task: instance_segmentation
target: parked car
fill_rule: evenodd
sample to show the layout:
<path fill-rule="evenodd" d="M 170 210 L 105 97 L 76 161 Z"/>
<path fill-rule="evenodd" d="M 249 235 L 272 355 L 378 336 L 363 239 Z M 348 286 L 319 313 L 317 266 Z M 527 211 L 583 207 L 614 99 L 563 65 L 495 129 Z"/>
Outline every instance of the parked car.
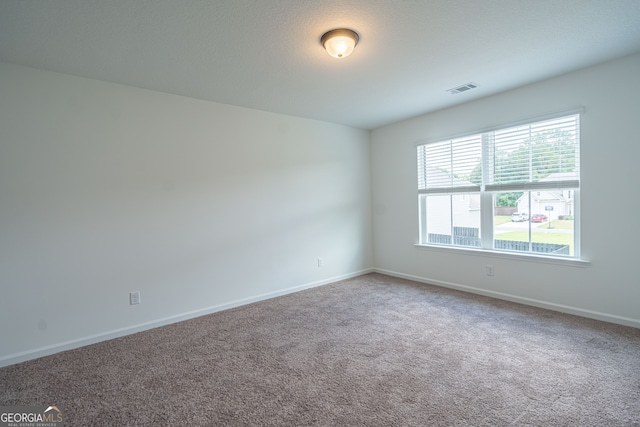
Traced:
<path fill-rule="evenodd" d="M 520 213 L 516 212 L 511 215 L 511 221 L 514 222 L 523 222 L 528 220 L 529 218 L 528 214 L 526 213 Z"/>
<path fill-rule="evenodd" d="M 531 222 L 535 222 L 539 223 L 547 221 L 548 217 L 546 215 L 542 214 L 533 214 L 531 217 Z"/>

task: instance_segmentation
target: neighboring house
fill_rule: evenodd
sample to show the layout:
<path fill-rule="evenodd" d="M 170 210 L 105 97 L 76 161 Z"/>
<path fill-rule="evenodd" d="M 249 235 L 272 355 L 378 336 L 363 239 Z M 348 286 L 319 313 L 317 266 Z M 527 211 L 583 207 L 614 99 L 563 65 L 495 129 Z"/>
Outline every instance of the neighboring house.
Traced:
<path fill-rule="evenodd" d="M 453 218 L 453 226 L 458 227 L 465 227 L 480 228 L 480 193 L 462 193 L 453 195 L 451 200 L 449 194 L 435 195 L 429 195 L 427 203 L 427 232 L 432 233 L 446 235 L 451 235 L 452 226 L 450 222 L 441 220 L 444 218 Z M 428 182 L 447 183 L 447 186 L 458 187 L 468 187 L 476 185 L 471 182 L 453 177 L 447 172 L 437 168 L 428 168 L 426 177 Z M 429 213 L 442 212 L 452 212 L 452 215 L 429 215 Z"/>
<path fill-rule="evenodd" d="M 531 191 L 531 207 L 529 207 L 529 200 L 527 191 L 517 200 L 518 212 L 524 212 L 530 215 L 537 214 L 545 214 L 551 219 L 558 219 L 559 216 L 566 215 L 574 215 L 574 190 L 560 189 L 554 190 Z M 576 173 L 554 173 L 545 178 L 538 182 L 549 182 L 561 180 L 561 179 L 574 176 Z M 546 210 L 547 205 L 554 208 L 550 211 Z"/>

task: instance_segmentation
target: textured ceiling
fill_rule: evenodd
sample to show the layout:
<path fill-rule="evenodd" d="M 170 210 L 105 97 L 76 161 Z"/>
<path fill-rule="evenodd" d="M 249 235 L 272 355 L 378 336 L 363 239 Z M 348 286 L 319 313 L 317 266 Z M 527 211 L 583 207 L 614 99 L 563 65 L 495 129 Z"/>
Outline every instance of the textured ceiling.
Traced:
<path fill-rule="evenodd" d="M 333 122 L 367 130 L 640 51 L 640 0 L 189 0 L 1 0 L 0 5 L 0 61 L 8 62 L 212 101 Z M 351 57 L 341 60 L 329 57 L 318 42 L 324 31 L 346 26 L 360 33 L 360 42 Z M 452 96 L 445 90 L 474 81 L 480 88 Z"/>

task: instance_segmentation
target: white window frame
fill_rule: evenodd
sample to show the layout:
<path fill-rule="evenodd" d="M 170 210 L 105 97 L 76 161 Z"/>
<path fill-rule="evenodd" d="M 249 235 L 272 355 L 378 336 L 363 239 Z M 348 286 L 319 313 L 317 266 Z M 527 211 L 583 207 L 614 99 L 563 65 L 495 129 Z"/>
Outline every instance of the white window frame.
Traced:
<path fill-rule="evenodd" d="M 489 175 L 492 169 L 488 164 L 488 156 L 483 152 L 482 159 L 482 183 L 479 188 L 458 188 L 451 192 L 437 189 L 428 191 L 423 188 L 418 190 L 419 240 L 418 247 L 438 250 L 481 254 L 509 258 L 514 257 L 531 260 L 564 264 L 579 264 L 588 262 L 581 258 L 580 223 L 581 219 L 580 206 L 580 179 L 579 175 L 580 159 L 578 152 L 578 175 L 577 179 L 564 182 L 534 182 L 509 185 L 497 185 L 490 183 Z M 573 255 L 551 255 L 528 251 L 511 252 L 506 250 L 494 249 L 494 236 L 493 232 L 494 214 L 494 194 L 506 191 L 523 191 L 528 192 L 540 190 L 550 190 L 559 188 L 573 190 L 574 240 Z M 481 247 L 475 247 L 455 245 L 452 238 L 451 244 L 443 244 L 431 243 L 427 242 L 426 205 L 426 194 L 466 194 L 465 190 L 480 194 L 481 215 L 480 220 L 480 229 Z M 506 129 L 523 126 L 574 115 L 578 116 L 578 151 L 580 150 L 580 123 L 585 108 L 577 107 L 572 109 L 533 118 L 518 121 L 453 136 L 431 140 L 420 140 L 415 143 L 416 147 L 482 134 L 482 147 L 484 151 L 487 145 L 485 140 L 486 134 Z"/>

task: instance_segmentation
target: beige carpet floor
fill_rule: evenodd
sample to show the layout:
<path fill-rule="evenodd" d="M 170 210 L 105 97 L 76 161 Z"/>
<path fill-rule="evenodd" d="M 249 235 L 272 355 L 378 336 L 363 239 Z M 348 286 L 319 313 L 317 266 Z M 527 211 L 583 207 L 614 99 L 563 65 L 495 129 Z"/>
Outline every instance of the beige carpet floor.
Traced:
<path fill-rule="evenodd" d="M 0 405 L 30 404 L 62 406 L 66 426 L 190 426 L 195 425 L 322 426 L 640 426 L 640 329 L 605 323 L 394 278 L 378 274 L 368 275 L 206 316 L 0 369 Z"/>

